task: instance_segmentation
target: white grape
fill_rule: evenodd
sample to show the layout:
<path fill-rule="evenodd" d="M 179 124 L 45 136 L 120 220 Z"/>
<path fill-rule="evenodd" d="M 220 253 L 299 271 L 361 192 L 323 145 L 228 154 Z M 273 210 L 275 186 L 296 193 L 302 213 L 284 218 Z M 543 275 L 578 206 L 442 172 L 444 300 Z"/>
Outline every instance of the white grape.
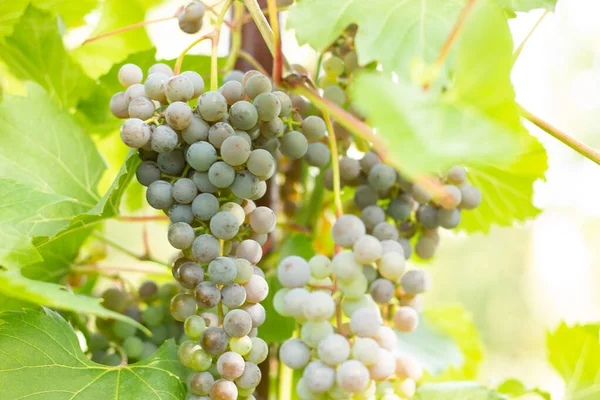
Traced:
<path fill-rule="evenodd" d="M 350 322 L 350 328 L 352 332 L 358 336 L 365 337 L 372 337 L 376 335 L 382 323 L 382 320 L 378 310 L 364 307 L 357 310 L 352 314 Z"/>
<path fill-rule="evenodd" d="M 304 315 L 308 321 L 315 322 L 319 322 L 326 321 L 333 317 L 335 310 L 335 303 L 330 293 L 328 293 L 321 291 L 316 291 L 309 294 L 304 304 L 303 311 Z"/>
<path fill-rule="evenodd" d="M 338 385 L 344 392 L 351 393 L 358 393 L 363 391 L 367 388 L 370 379 L 369 370 L 360 362 L 356 360 L 348 360 L 341 364 L 336 373 L 336 380 Z"/>
<path fill-rule="evenodd" d="M 377 361 L 378 355 L 379 344 L 375 340 L 371 338 L 357 338 L 352 348 L 352 357 L 359 361 L 363 364 L 368 366 L 373 364 Z"/>
<path fill-rule="evenodd" d="M 302 340 L 295 338 L 286 340 L 281 346 L 279 353 L 280 360 L 288 367 L 294 369 L 300 369 L 305 367 L 310 360 L 311 355 L 310 350 Z"/>
<path fill-rule="evenodd" d="M 279 280 L 284 287 L 293 288 L 306 286 L 305 285 L 309 282 L 311 274 L 310 266 L 302 257 L 296 256 L 289 256 L 281 261 L 277 269 L 277 275 Z"/>
<path fill-rule="evenodd" d="M 347 339 L 343 336 L 339 334 L 331 334 L 322 340 L 319 344 L 317 350 L 319 359 L 330 366 L 335 366 L 347 360 L 350 354 L 350 346 Z"/>

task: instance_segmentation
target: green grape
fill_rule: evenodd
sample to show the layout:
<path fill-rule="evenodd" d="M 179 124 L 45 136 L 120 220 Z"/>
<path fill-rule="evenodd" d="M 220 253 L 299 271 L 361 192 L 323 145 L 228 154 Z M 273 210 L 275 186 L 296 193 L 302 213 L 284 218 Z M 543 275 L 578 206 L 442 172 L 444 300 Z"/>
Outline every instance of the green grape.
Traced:
<path fill-rule="evenodd" d="M 144 348 L 144 344 L 140 338 L 134 336 L 130 336 L 125 339 L 123 343 L 123 348 L 128 358 L 137 359 L 141 356 Z"/>
<path fill-rule="evenodd" d="M 327 76 L 336 78 L 340 76 L 344 73 L 344 62 L 340 57 L 332 56 L 323 62 L 323 68 Z"/>
<path fill-rule="evenodd" d="M 115 353 L 111 353 L 113 354 L 106 354 L 99 363 L 109 366 L 116 366 L 120 365 L 122 361 L 121 356 Z"/>
<path fill-rule="evenodd" d="M 306 154 L 308 147 L 308 143 L 306 137 L 301 133 L 296 131 L 292 131 L 285 134 L 280 140 L 281 144 L 281 152 L 286 156 L 292 159 L 298 159 L 302 157 Z"/>
<path fill-rule="evenodd" d="M 270 93 L 272 90 L 272 85 L 270 79 L 265 76 L 261 74 L 255 74 L 249 78 L 245 84 L 245 88 L 246 94 L 250 99 L 255 99 L 259 94 L 264 93 Z"/>
<path fill-rule="evenodd" d="M 114 335 L 121 339 L 126 338 L 135 334 L 137 328 L 134 326 L 124 321 L 119 320 L 114 322 L 113 331 Z"/>
<path fill-rule="evenodd" d="M 304 159 L 309 165 L 320 168 L 323 168 L 329 164 L 331 156 L 328 146 L 322 143 L 318 142 L 314 143 L 309 143 Z"/>
<path fill-rule="evenodd" d="M 106 336 L 102 334 L 98 333 L 92 333 L 89 338 L 88 347 L 89 351 L 94 352 L 103 351 L 107 350 L 109 346 L 109 342 Z"/>
<path fill-rule="evenodd" d="M 267 151 L 263 149 L 256 149 L 251 152 L 247 161 L 247 167 L 249 171 L 260 179 L 265 180 L 270 178 L 274 174 L 275 170 L 275 160 L 271 154 Z"/>
<path fill-rule="evenodd" d="M 260 121 L 259 126 L 260 132 L 264 138 L 269 139 L 273 139 L 279 137 L 285 130 L 285 126 L 283 122 L 280 118 L 275 118 L 269 121 Z"/>
<path fill-rule="evenodd" d="M 243 356 L 249 354 L 252 348 L 252 339 L 248 336 L 244 336 L 239 338 L 231 338 L 229 342 L 229 346 L 232 351 L 237 353 Z"/>
<path fill-rule="evenodd" d="M 279 98 L 275 95 L 269 92 L 259 94 L 255 97 L 253 103 L 257 110 L 259 120 L 264 121 L 270 121 L 278 117 L 281 111 L 281 104 Z"/>
<path fill-rule="evenodd" d="M 192 203 L 191 210 L 194 216 L 203 221 L 208 221 L 218 212 L 219 208 L 219 201 L 213 194 L 207 193 L 201 193 L 194 199 Z"/>
<path fill-rule="evenodd" d="M 258 121 L 258 113 L 255 106 L 251 103 L 247 101 L 241 101 L 237 102 L 232 105 L 229 111 L 229 116 L 231 124 L 237 129 L 246 130 L 250 129 L 256 125 Z"/>
<path fill-rule="evenodd" d="M 222 142 L 221 149 L 221 156 L 224 161 L 231 166 L 239 166 L 243 164 L 247 161 L 251 151 L 250 146 L 247 140 L 242 137 L 238 136 L 231 136 L 226 139 Z"/>
<path fill-rule="evenodd" d="M 124 310 L 126 306 L 127 302 L 127 297 L 125 293 L 121 289 L 115 288 L 110 288 L 106 290 L 102 293 L 103 306 L 106 308 L 113 311 L 120 312 Z"/>
<path fill-rule="evenodd" d="M 178 359 L 182 365 L 189 367 L 191 366 L 192 355 L 196 350 L 201 349 L 200 345 L 196 342 L 191 340 L 188 340 L 181 343 L 178 348 L 177 355 Z"/>
<path fill-rule="evenodd" d="M 190 316 L 195 314 L 197 310 L 198 306 L 193 296 L 185 293 L 181 293 L 172 298 L 169 306 L 171 315 L 175 320 L 183 322 Z"/>
<path fill-rule="evenodd" d="M 186 153 L 186 160 L 190 166 L 196 170 L 201 172 L 208 171 L 210 167 L 217 159 L 217 152 L 213 145 L 207 142 L 202 141 L 191 144 Z"/>
<path fill-rule="evenodd" d="M 157 346 L 159 346 L 168 338 L 168 334 L 167 329 L 165 325 L 160 325 L 156 326 L 152 326 L 148 327 L 152 335 L 149 339 L 151 343 Z"/>
<path fill-rule="evenodd" d="M 227 102 L 231 107 L 235 102 L 243 100 L 245 96 L 245 90 L 243 85 L 241 82 L 234 80 L 225 82 L 218 91 L 223 95 Z"/>
<path fill-rule="evenodd" d="M 194 371 L 201 372 L 207 371 L 210 367 L 212 363 L 212 357 L 208 354 L 201 348 L 196 350 L 191 354 L 190 361 L 190 366 Z"/>
<path fill-rule="evenodd" d="M 209 326 L 202 334 L 200 340 L 200 344 L 202 348 L 207 353 L 213 355 L 217 355 L 223 353 L 226 349 L 228 345 L 228 337 L 226 332 L 222 328 L 215 326 Z"/>
<path fill-rule="evenodd" d="M 346 95 L 343 89 L 335 84 L 324 89 L 323 97 L 331 101 L 341 107 L 343 107 L 346 102 Z"/>
<path fill-rule="evenodd" d="M 149 326 L 156 326 L 160 325 L 163 321 L 164 317 L 164 310 L 162 306 L 158 305 L 150 305 L 142 312 L 142 319 L 145 324 Z"/>
<path fill-rule="evenodd" d="M 310 116 L 303 120 L 302 125 L 302 132 L 306 137 L 309 141 L 313 142 L 318 141 L 324 137 L 326 132 L 326 125 L 323 119 L 317 116 Z"/>
<path fill-rule="evenodd" d="M 150 342 L 143 342 L 143 348 L 139 358 L 141 360 L 151 357 L 157 349 L 158 347 L 154 344 Z"/>
<path fill-rule="evenodd" d="M 193 114 L 191 109 L 188 104 L 180 101 L 175 101 L 168 106 L 165 112 L 165 118 L 168 124 L 173 128 L 177 130 L 182 130 L 190 126 L 192 120 Z"/>
<path fill-rule="evenodd" d="M 195 315 L 191 315 L 187 317 L 184 323 L 184 331 L 186 335 L 191 339 L 195 340 L 199 339 L 202 333 L 206 328 L 206 321 L 201 316 Z"/>
<path fill-rule="evenodd" d="M 160 170 L 164 173 L 170 175 L 180 175 L 183 171 L 185 167 L 185 157 L 182 150 L 177 149 L 170 152 L 158 154 L 157 159 L 157 163 Z"/>
<path fill-rule="evenodd" d="M 228 164 L 222 161 L 216 161 L 210 168 L 208 172 L 208 177 L 211 184 L 218 188 L 226 188 L 232 185 L 234 181 L 235 177 L 235 170 Z"/>
<path fill-rule="evenodd" d="M 259 189 L 259 179 L 253 174 L 246 170 L 237 171 L 236 176 L 231 188 L 232 193 L 239 198 L 244 199 L 250 199 L 256 195 Z"/>
<path fill-rule="evenodd" d="M 212 126 L 209 130 L 208 140 L 216 149 L 220 149 L 224 141 L 229 137 L 234 135 L 234 130 L 232 126 L 227 123 L 223 122 L 218 122 Z"/>
<path fill-rule="evenodd" d="M 201 117 L 206 121 L 211 122 L 215 122 L 221 120 L 227 112 L 227 100 L 219 92 L 213 91 L 203 93 L 199 99 L 196 108 Z"/>

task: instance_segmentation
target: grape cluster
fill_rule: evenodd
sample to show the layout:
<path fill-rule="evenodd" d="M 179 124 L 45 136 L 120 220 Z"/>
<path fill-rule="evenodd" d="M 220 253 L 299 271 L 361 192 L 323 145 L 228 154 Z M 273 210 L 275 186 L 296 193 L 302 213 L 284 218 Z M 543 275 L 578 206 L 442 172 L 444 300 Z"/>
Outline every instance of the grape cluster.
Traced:
<path fill-rule="evenodd" d="M 137 293 L 128 292 L 118 287 L 110 287 L 101 294 L 103 307 L 127 316 L 147 327 L 152 334 L 150 337 L 132 325 L 122 321 L 116 320 L 96 319 L 96 331 L 91 333 L 87 339 L 89 355 L 93 361 L 103 364 L 113 366 L 126 362 L 133 362 L 144 359 L 152 355 L 161 344 L 168 338 L 180 338 L 183 333 L 183 325 L 171 317 L 169 310 L 169 302 L 172 296 L 178 292 L 176 285 L 170 283 L 159 286 L 153 281 L 145 281 L 140 286 Z"/>
<path fill-rule="evenodd" d="M 184 290 L 170 301 L 170 313 L 175 320 L 183 322 L 187 339 L 179 346 L 179 360 L 193 371 L 188 382 L 191 395 L 223 400 L 251 397 L 262 376 L 257 365 L 267 357 L 267 344 L 257 336 L 257 328 L 266 320 L 265 310 L 259 303 L 267 297 L 268 286 L 261 269 L 256 266 L 262 258 L 262 247 L 277 224 L 273 210 L 253 203 L 267 192 L 266 182 L 275 172 L 276 162 L 274 154 L 278 148 L 286 155 L 296 158 L 303 157 L 308 145 L 304 134 L 293 130 L 292 101 L 286 93 L 273 89 L 271 80 L 255 70 L 244 74 L 235 70 L 225 77 L 223 86 L 217 91 L 204 91 L 204 82 L 199 74 L 189 70 L 176 76 L 164 63 L 152 66 L 143 85 L 141 68 L 128 63 L 119 70 L 119 77 L 126 90 L 114 95 L 110 108 L 117 117 L 127 118 L 121 128 L 121 138 L 127 146 L 138 149 L 142 161 L 136 172 L 138 182 L 147 187 L 146 200 L 151 207 L 165 212 L 169 217 L 168 241 L 183 254 L 173 265 L 172 274 Z M 187 103 L 195 99 L 194 109 Z"/>
<path fill-rule="evenodd" d="M 367 228 L 359 217 L 348 214 L 340 217 L 333 225 L 331 233 L 335 244 L 343 249 L 331 259 L 323 255 L 316 255 L 307 261 L 299 256 L 288 256 L 278 264 L 277 275 L 283 288 L 274 295 L 274 308 L 281 315 L 294 318 L 302 325 L 299 338 L 288 339 L 281 347 L 279 355 L 282 362 L 291 369 L 302 369 L 302 376 L 297 385 L 297 393 L 302 400 L 323 399 L 373 398 L 389 400 L 411 397 L 422 372 L 419 364 L 411 355 L 398 353 L 396 347 L 397 338 L 393 328 L 399 332 L 413 332 L 418 325 L 417 297 L 430 288 L 430 277 L 424 269 L 407 269 L 403 247 L 395 240 L 378 238 L 367 233 Z M 396 311 L 389 315 L 381 313 L 380 307 L 387 311 L 390 304 Z M 337 330 L 329 321 L 337 318 Z M 341 323 L 344 316 L 350 319 L 348 324 Z M 385 321 L 384 314 L 391 320 Z"/>
<path fill-rule="evenodd" d="M 375 152 L 367 152 L 360 161 L 344 155 L 340 160 L 340 178 L 343 185 L 355 187 L 353 201 L 354 205 L 360 212 L 360 217 L 366 226 L 367 232 L 380 240 L 394 240 L 402 245 L 406 258 L 410 258 L 414 251 L 422 259 L 429 259 L 433 257 L 439 244 L 438 228 L 451 229 L 455 228 L 460 224 L 462 211 L 475 209 L 481 202 L 482 198 L 481 192 L 468 182 L 465 168 L 458 166 L 451 168 L 445 176 L 438 177 L 438 181 L 444 188 L 444 198 L 433 196 L 424 188 L 405 179 L 392 167 L 382 162 Z M 325 185 L 328 189 L 333 190 L 332 170 L 328 169 L 325 173 Z"/>

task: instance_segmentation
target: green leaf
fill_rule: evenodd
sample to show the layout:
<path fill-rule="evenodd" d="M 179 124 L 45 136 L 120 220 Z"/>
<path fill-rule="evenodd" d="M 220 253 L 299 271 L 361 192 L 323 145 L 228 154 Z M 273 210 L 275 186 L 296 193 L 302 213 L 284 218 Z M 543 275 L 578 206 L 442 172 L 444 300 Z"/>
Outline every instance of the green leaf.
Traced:
<path fill-rule="evenodd" d="M 462 212 L 462 220 L 457 229 L 469 232 L 488 232 L 493 225 L 504 226 L 511 226 L 517 221 L 522 222 L 535 217 L 542 211 L 533 204 L 534 184 L 540 180 L 545 180 L 545 173 L 548 167 L 548 162 L 546 150 L 536 138 L 529 136 L 524 138 L 526 144 L 515 162 L 507 166 L 489 164 L 470 168 L 468 172 L 468 180 L 482 191 L 483 201 L 476 209 Z"/>
<path fill-rule="evenodd" d="M 493 162 L 508 163 L 516 156 L 518 149 L 518 138 L 509 127 L 488 116 L 471 104 L 455 99 L 424 92 L 420 89 L 402 81 L 396 84 L 389 78 L 381 75 L 364 73 L 357 77 L 351 86 L 351 94 L 354 101 L 364 112 L 379 134 L 392 163 L 407 175 L 415 175 L 425 172 L 435 172 L 446 170 L 456 164 L 463 164 L 467 161 L 472 165 Z"/>
<path fill-rule="evenodd" d="M 569 327 L 563 322 L 554 332 L 548 333 L 546 344 L 550 363 L 555 368 L 565 381 L 567 390 L 566 399 L 590 400 L 597 399 L 600 395 L 600 374 L 598 374 L 598 360 L 600 360 L 600 324 L 576 325 Z"/>
<path fill-rule="evenodd" d="M 324 51 L 352 22 L 359 26 L 355 41 L 359 62 L 364 65 L 374 61 L 380 61 L 385 71 L 394 71 L 406 76 L 414 61 L 421 60 L 427 63 L 433 62 L 452 28 L 465 1 L 429 0 L 374 0 L 370 1 L 356 0 L 331 0 L 326 2 L 319 0 L 301 0 L 289 10 L 288 27 L 294 30 L 300 44 L 307 44 L 319 51 Z"/>
<path fill-rule="evenodd" d="M 0 41 L 0 51 L 2 55 L 2 60 L 10 69 L 13 74 L 20 79 L 33 81 L 43 86 L 54 99 L 65 109 L 77 104 L 80 97 L 91 89 L 94 83 L 70 57 L 64 48 L 56 17 L 49 12 L 40 10 L 30 5 L 16 26 L 12 35 Z"/>
<path fill-rule="evenodd" d="M 103 307 L 99 298 L 79 295 L 74 294 L 68 291 L 64 286 L 53 283 L 39 281 L 26 278 L 17 270 L 0 271 L 0 294 L 15 299 L 53 308 L 86 314 L 90 314 L 105 318 L 109 318 L 124 321 L 137 327 L 142 330 L 147 331 L 145 327 L 127 316 L 109 310 Z M 0 324 L 0 333 L 2 328 Z"/>
<path fill-rule="evenodd" d="M 114 64 L 120 62 L 132 53 L 153 47 L 144 28 L 131 30 L 88 43 L 76 49 L 72 53 L 74 57 L 90 76 L 97 78 L 108 72 Z M 144 21 L 148 4 L 139 0 L 104 0 L 99 23 L 91 34 L 91 37 L 133 24 Z"/>
<path fill-rule="evenodd" d="M 451 380 L 472 379 L 476 377 L 479 365 L 483 358 L 483 346 L 471 316 L 461 305 L 450 305 L 426 310 L 421 316 L 417 330 L 411 333 L 398 333 L 398 352 L 411 354 L 417 358 L 429 375 L 427 379 L 436 381 Z"/>
<path fill-rule="evenodd" d="M 176 356 L 176 346 L 173 341 L 168 341 L 149 359 L 125 366 L 109 367 L 91 362 L 81 350 L 77 337 L 69 324 L 58 313 L 48 310 L 43 311 L 11 312 L 3 314 L 0 326 L 0 351 L 4 356 L 0 362 L 0 382 L 3 397 L 8 399 L 29 398 L 58 400 L 67 399 L 99 399 L 116 398 L 120 400 L 133 399 L 185 399 L 185 387 L 176 374 L 183 372 Z"/>
<path fill-rule="evenodd" d="M 420 386 L 416 394 L 413 398 L 415 400 L 494 400 L 502 400 L 506 398 L 485 387 L 481 386 L 475 382 L 459 382 L 428 383 Z"/>
<path fill-rule="evenodd" d="M 499 393 L 508 395 L 512 398 L 516 398 L 529 394 L 536 394 L 542 398 L 546 400 L 551 400 L 550 394 L 537 388 L 529 388 L 522 382 L 517 379 L 507 379 L 499 385 L 497 389 L 496 389 Z"/>
<path fill-rule="evenodd" d="M 506 11 L 510 13 L 519 12 L 526 12 L 535 9 L 540 9 L 542 8 L 550 11 L 554 11 L 557 1 L 558 0 L 496 0 Z"/>

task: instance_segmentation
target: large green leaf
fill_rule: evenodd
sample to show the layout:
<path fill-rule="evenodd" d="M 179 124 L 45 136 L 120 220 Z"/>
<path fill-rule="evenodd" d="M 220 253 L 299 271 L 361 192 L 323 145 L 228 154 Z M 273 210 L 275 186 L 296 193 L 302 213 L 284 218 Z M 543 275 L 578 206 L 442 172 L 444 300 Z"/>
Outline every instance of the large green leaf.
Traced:
<path fill-rule="evenodd" d="M 412 399 L 417 400 L 501 400 L 505 399 L 505 397 L 485 387 L 481 386 L 475 382 L 462 382 L 457 382 L 430 383 L 420 386 L 416 394 Z"/>
<path fill-rule="evenodd" d="M 90 76 L 97 78 L 108 72 L 114 64 L 120 62 L 132 53 L 150 48 L 152 45 L 144 28 L 131 30 L 88 43 L 74 50 L 72 54 Z M 144 21 L 147 7 L 152 4 L 139 0 L 104 0 L 99 23 L 91 34 L 93 36 L 112 31 L 119 28 Z"/>
<path fill-rule="evenodd" d="M 383 143 L 383 150 L 388 153 L 391 163 L 409 175 L 414 175 L 425 172 L 436 172 L 446 170 L 456 164 L 463 164 L 468 161 L 472 165 L 491 162 L 508 163 L 516 156 L 518 149 L 518 137 L 511 128 L 488 116 L 472 104 L 453 98 L 440 97 L 434 93 L 425 93 L 420 89 L 402 81 L 396 84 L 388 77 L 371 73 L 365 73 L 357 77 L 351 88 L 351 94 L 354 101 L 364 112 L 379 134 Z"/>
<path fill-rule="evenodd" d="M 414 60 L 422 60 L 427 63 L 433 62 L 452 28 L 465 1 L 459 0 L 450 1 L 444 0 L 374 0 L 370 1 L 358 0 L 333 0 L 325 2 L 320 0 L 300 0 L 289 10 L 288 27 L 294 29 L 300 45 L 307 43 L 320 52 L 325 49 L 352 23 L 356 23 L 359 27 L 355 40 L 357 52 L 361 64 L 377 61 L 381 62 L 384 70 L 406 74 Z"/>
<path fill-rule="evenodd" d="M 600 398 L 600 375 L 598 371 L 600 356 L 600 324 L 576 325 L 569 327 L 563 322 L 555 331 L 547 334 L 547 347 L 549 360 L 552 365 L 565 380 L 567 391 L 564 399 L 593 400 Z"/>
<path fill-rule="evenodd" d="M 0 41 L 0 51 L 2 55 L 2 60 L 10 69 L 15 76 L 21 79 L 34 81 L 41 85 L 48 91 L 49 95 L 57 100 L 62 107 L 66 108 L 76 105 L 79 99 L 86 94 L 93 86 L 93 82 L 71 58 L 64 48 L 57 19 L 52 13 L 29 6 L 16 26 L 12 35 Z"/>
<path fill-rule="evenodd" d="M 58 313 L 48 310 L 43 311 L 11 312 L 3 314 L 0 321 L 0 351 L 3 355 L 0 362 L 0 383 L 3 399 L 19 399 L 23 398 L 60 400 L 65 399 L 104 399 L 113 398 L 121 400 L 132 399 L 185 399 L 185 386 L 176 375 L 183 372 L 176 355 L 176 346 L 173 341 L 166 342 L 150 359 L 124 366 L 109 367 L 91 362 L 81 350 L 77 337 L 69 324 Z"/>
<path fill-rule="evenodd" d="M 411 333 L 398 333 L 398 352 L 411 354 L 418 359 L 428 373 L 427 379 L 438 381 L 449 380 L 472 379 L 476 377 L 479 365 L 483 358 L 483 346 L 471 316 L 460 305 L 450 305 L 441 307 L 427 309 L 421 316 L 417 330 Z"/>
<path fill-rule="evenodd" d="M 496 0 L 506 11 L 512 14 L 516 12 L 524 12 L 529 11 L 535 9 L 545 9 L 550 11 L 554 11 L 557 1 L 558 0 Z"/>

